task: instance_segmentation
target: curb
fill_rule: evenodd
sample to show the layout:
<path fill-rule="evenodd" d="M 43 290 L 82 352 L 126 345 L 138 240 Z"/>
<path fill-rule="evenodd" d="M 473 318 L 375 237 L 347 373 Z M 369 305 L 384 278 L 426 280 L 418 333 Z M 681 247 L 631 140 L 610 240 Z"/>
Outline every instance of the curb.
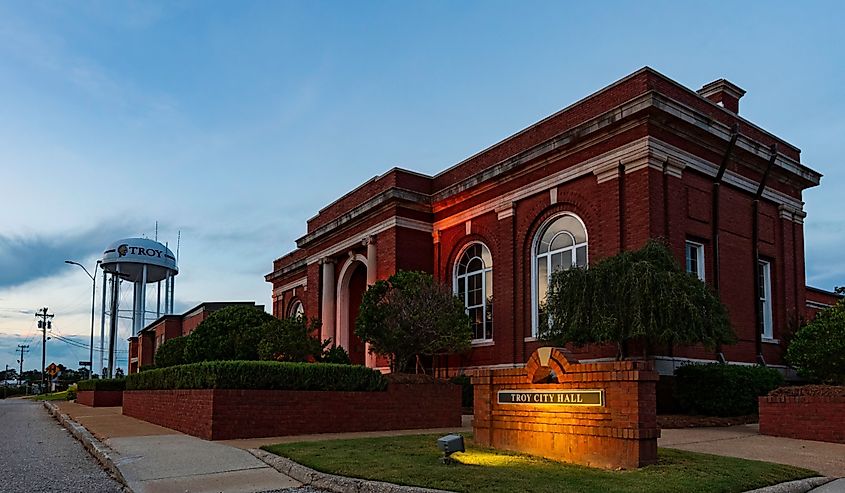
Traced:
<path fill-rule="evenodd" d="M 248 449 L 249 453 L 278 471 L 289 476 L 307 486 L 330 491 L 334 493 L 455 493 L 450 491 L 400 485 L 384 482 L 367 480 L 323 473 L 302 465 L 289 459 L 258 449 Z"/>
<path fill-rule="evenodd" d="M 124 492 L 129 493 L 134 493 L 127 483 L 112 457 L 113 451 L 90 433 L 86 428 L 71 419 L 68 415 L 61 413 L 56 405 L 48 401 L 42 403 L 49 413 L 80 442 L 84 447 L 115 479 L 123 485 Z"/>
<path fill-rule="evenodd" d="M 837 478 L 827 477 L 812 477 L 799 480 L 791 481 L 748 491 L 744 493 L 804 493 L 830 482 Z"/>

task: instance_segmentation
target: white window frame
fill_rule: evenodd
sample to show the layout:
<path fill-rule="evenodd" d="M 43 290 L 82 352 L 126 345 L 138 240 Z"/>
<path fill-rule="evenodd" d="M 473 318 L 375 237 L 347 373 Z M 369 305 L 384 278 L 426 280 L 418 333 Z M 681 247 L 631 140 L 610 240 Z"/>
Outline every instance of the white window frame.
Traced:
<path fill-rule="evenodd" d="M 773 340 L 773 334 L 772 294 L 771 287 L 771 262 L 760 259 L 758 262 L 758 275 L 762 278 L 760 287 L 761 291 L 758 295 L 758 309 L 761 313 L 761 327 L 758 328 L 761 332 L 762 339 Z"/>
<path fill-rule="evenodd" d="M 297 300 L 292 304 L 291 304 L 288 310 L 288 318 L 304 317 L 304 306 L 301 300 Z"/>
<path fill-rule="evenodd" d="M 491 280 L 491 293 L 492 291 L 492 269 L 493 271 L 492 252 L 483 242 L 475 241 L 464 246 L 456 257 L 453 272 L 453 292 L 456 296 L 459 295 L 459 283 L 464 282 L 463 301 L 466 313 L 469 314 L 470 309 L 475 308 L 481 308 L 483 316 L 483 338 L 475 338 L 473 333 L 472 344 L 485 343 L 493 340 L 493 327 L 492 312 L 490 321 L 486 317 L 488 306 L 488 300 L 486 296 L 487 288 L 487 278 L 489 272 Z M 458 275 L 459 266 L 462 258 L 470 248 L 475 245 L 479 245 L 490 254 L 491 261 L 490 265 L 486 265 L 483 258 L 478 257 L 482 264 L 482 269 Z M 468 283 L 469 277 L 480 276 L 481 280 L 482 304 L 469 306 L 469 296 Z"/>
<path fill-rule="evenodd" d="M 576 249 L 582 246 L 586 246 L 585 262 L 585 266 L 589 266 L 589 234 L 585 224 L 581 218 L 575 214 L 570 212 L 557 214 L 546 220 L 536 233 L 532 243 L 531 252 L 531 289 L 532 330 L 530 339 L 536 339 L 539 334 L 539 299 L 540 295 L 537 291 L 538 278 L 537 265 L 538 259 L 545 256 L 547 260 L 547 272 L 548 280 L 550 280 L 552 275 L 551 264 L 551 258 L 555 254 L 571 250 L 572 256 L 571 266 L 576 266 Z M 542 237 L 549 227 L 556 221 L 565 216 L 570 216 L 577 220 L 580 224 L 584 231 L 585 241 L 581 243 L 575 243 L 573 237 L 573 245 L 538 255 L 539 244 Z"/>
<path fill-rule="evenodd" d="M 698 242 L 687 240 L 685 243 L 685 268 L 686 272 L 695 273 L 700 280 L 705 281 L 704 248 L 704 244 Z M 691 271 L 689 262 L 690 256 L 690 249 L 695 247 L 696 251 L 697 268 L 696 272 Z"/>

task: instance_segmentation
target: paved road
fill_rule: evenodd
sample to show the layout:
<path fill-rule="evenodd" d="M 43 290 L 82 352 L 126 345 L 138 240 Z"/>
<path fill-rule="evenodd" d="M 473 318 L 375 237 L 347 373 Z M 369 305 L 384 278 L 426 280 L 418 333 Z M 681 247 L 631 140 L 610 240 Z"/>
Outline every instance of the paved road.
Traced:
<path fill-rule="evenodd" d="M 41 404 L 17 399 L 0 400 L 0 472 L 0 490 L 4 493 L 56 492 L 79 493 L 110 493 L 123 491 L 122 485 L 108 475 L 80 444 L 48 414 Z"/>

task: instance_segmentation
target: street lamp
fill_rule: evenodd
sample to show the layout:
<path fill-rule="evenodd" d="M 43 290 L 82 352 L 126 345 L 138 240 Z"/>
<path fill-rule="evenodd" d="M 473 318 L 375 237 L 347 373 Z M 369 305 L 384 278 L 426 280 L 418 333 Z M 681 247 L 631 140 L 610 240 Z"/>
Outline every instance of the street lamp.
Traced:
<path fill-rule="evenodd" d="M 93 378 L 93 356 L 94 332 L 95 310 L 96 288 L 96 276 L 91 274 L 83 265 L 77 262 L 69 260 L 65 260 L 65 263 L 69 264 L 76 265 L 83 269 L 88 276 L 92 281 L 93 285 L 92 292 L 91 317 L 90 339 L 89 356 L 88 364 L 89 368 L 89 373 L 88 378 Z M 102 260 L 97 260 L 94 270 L 95 274 Z"/>

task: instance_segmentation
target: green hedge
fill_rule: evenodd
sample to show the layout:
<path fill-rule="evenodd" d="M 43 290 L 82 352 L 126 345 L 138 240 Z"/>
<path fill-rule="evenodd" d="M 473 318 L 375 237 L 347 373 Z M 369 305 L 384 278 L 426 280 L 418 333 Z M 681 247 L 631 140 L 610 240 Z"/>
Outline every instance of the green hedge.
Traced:
<path fill-rule="evenodd" d="M 157 369 L 129 375 L 126 379 L 126 390 L 205 389 L 267 389 L 290 390 L 347 391 L 379 391 L 387 389 L 387 381 L 380 372 L 361 366 L 331 364 L 297 363 L 266 361 L 208 361 L 204 362 Z"/>
<path fill-rule="evenodd" d="M 758 397 L 764 395 L 783 384 L 783 377 L 778 371 L 765 367 L 722 364 L 715 363 L 702 365 L 686 365 L 676 369 L 675 396 L 680 407 L 690 413 L 714 416 L 737 416 L 755 414 L 758 409 Z"/>
<path fill-rule="evenodd" d="M 125 379 L 121 378 L 119 379 L 116 378 L 112 379 L 90 379 L 77 382 L 77 391 L 91 391 L 95 390 L 100 391 L 122 391 L 125 387 Z"/>

